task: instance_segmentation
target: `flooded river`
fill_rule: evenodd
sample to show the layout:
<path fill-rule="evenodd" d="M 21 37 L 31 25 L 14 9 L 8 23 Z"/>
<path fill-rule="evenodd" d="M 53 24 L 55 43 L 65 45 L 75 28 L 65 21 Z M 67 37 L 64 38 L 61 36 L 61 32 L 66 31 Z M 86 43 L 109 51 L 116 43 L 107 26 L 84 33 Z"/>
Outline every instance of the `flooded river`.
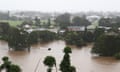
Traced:
<path fill-rule="evenodd" d="M 44 57 L 45 57 L 49 55 L 51 55 L 55 57 L 57 62 L 57 66 L 59 66 L 61 59 L 62 61 L 63 55 L 64 55 L 62 51 L 65 46 L 66 46 L 64 42 L 62 41 L 56 41 L 46 44 L 41 44 L 33 45 L 31 48 L 31 52 L 29 53 L 26 51 L 8 51 L 8 47 L 6 42 L 2 41 L 0 41 L 0 58 L 4 57 L 2 56 L 6 56 L 10 57 L 10 60 L 14 63 L 20 65 L 21 69 L 22 67 L 23 72 L 46 72 L 47 67 L 46 66 L 45 67 L 43 63 Z M 90 52 L 92 46 L 88 46 L 84 47 L 80 49 L 81 48 L 72 47 L 71 62 L 71 64 L 75 66 L 77 71 L 78 72 L 120 72 L 120 61 L 113 59 L 115 58 L 107 57 L 93 57 Z M 52 48 L 51 51 L 48 51 L 48 48 Z M 53 72 L 55 72 L 55 68 L 53 68 Z M 1 65 L 1 61 L 0 59 L 0 63 Z"/>

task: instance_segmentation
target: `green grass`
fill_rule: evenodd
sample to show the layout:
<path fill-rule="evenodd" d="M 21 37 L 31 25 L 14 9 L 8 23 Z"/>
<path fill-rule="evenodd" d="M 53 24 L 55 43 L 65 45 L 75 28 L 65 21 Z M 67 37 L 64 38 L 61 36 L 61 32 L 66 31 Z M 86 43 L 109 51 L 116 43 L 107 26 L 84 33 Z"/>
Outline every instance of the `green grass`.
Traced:
<path fill-rule="evenodd" d="M 98 21 L 93 22 L 91 25 L 88 26 L 89 29 L 94 29 L 99 26 Z"/>
<path fill-rule="evenodd" d="M 15 20 L 0 20 L 0 22 L 9 22 L 10 26 L 15 27 L 18 25 L 22 24 L 23 21 Z M 43 22 L 47 23 L 47 20 L 41 20 L 42 23 L 45 23 Z M 51 25 L 55 25 L 56 24 L 52 21 L 51 20 Z M 33 20 L 33 22 L 34 22 L 34 21 Z"/>
<path fill-rule="evenodd" d="M 16 27 L 16 26 L 21 24 L 23 22 L 21 21 L 9 20 L 0 20 L 0 22 L 9 22 L 10 26 Z"/>

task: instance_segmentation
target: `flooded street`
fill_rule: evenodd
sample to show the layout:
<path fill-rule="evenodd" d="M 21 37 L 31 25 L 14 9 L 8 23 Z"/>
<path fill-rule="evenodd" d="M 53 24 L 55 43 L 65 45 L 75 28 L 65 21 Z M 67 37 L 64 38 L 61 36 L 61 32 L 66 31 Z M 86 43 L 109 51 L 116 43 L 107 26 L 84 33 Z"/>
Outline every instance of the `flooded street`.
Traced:
<path fill-rule="evenodd" d="M 4 57 L 2 56 L 6 56 L 10 57 L 10 60 L 14 63 L 20 65 L 21 69 L 22 67 L 23 72 L 46 72 L 47 67 L 46 66 L 45 67 L 43 63 L 44 57 L 45 57 L 49 55 L 51 55 L 55 57 L 57 62 L 57 67 L 59 66 L 61 59 L 62 61 L 63 55 L 64 55 L 62 51 L 65 46 L 66 46 L 64 42 L 62 41 L 56 41 L 46 44 L 40 44 L 34 45 L 31 47 L 31 51 L 30 53 L 26 51 L 8 51 L 8 47 L 6 42 L 2 41 L 0 41 L 0 58 Z M 84 47 L 80 49 L 81 48 L 72 47 L 71 62 L 71 64 L 75 66 L 77 70 L 77 72 L 120 72 L 120 61 L 113 59 L 115 58 L 107 57 L 93 57 L 90 52 L 91 50 L 91 46 L 86 46 L 88 47 Z M 48 48 L 51 48 L 51 51 L 48 51 Z M 55 72 L 55 68 L 53 68 L 53 72 Z M 1 65 L 1 61 L 0 59 L 0 63 Z"/>

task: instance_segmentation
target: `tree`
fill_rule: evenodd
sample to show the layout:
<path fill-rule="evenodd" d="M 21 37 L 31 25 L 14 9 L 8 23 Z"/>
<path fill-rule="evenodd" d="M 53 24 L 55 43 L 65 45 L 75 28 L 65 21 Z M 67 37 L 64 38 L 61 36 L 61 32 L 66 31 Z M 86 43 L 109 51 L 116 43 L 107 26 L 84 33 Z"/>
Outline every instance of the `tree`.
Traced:
<path fill-rule="evenodd" d="M 72 19 L 72 23 L 75 25 L 80 25 L 80 20 L 81 18 L 77 16 Z"/>
<path fill-rule="evenodd" d="M 113 18 L 101 18 L 99 21 L 99 25 L 102 26 L 106 27 L 110 27 L 118 29 L 120 26 L 120 17 L 117 17 Z"/>
<path fill-rule="evenodd" d="M 86 18 L 84 18 L 76 16 L 76 18 L 75 16 L 72 20 L 72 24 L 74 25 L 81 26 L 85 26 L 85 27 L 91 24 Z"/>
<path fill-rule="evenodd" d="M 72 52 L 70 47 L 65 47 L 63 51 L 65 54 L 62 61 L 61 60 L 60 69 L 62 72 L 76 72 L 76 71 L 75 67 L 71 66 L 70 60 L 70 56 L 69 53 L 73 53 Z"/>
<path fill-rule="evenodd" d="M 23 49 L 31 47 L 30 46 L 30 44 L 28 38 L 29 35 L 26 31 L 17 29 L 18 28 L 11 27 L 10 32 L 8 38 L 8 44 L 9 48 L 12 48 L 16 50 L 20 50 Z"/>
<path fill-rule="evenodd" d="M 66 54 L 72 53 L 71 48 L 67 46 L 68 47 L 65 47 L 63 51 L 64 51 L 65 55 Z"/>
<path fill-rule="evenodd" d="M 65 32 L 65 34 L 64 39 L 66 43 L 71 45 L 82 46 L 84 42 L 83 41 L 82 35 L 81 34 L 77 32 L 71 32 L 73 31 L 69 32 Z"/>
<path fill-rule="evenodd" d="M 35 24 L 36 26 L 40 26 L 40 22 L 41 23 L 39 18 L 37 17 L 35 17 Z"/>
<path fill-rule="evenodd" d="M 49 17 L 48 22 L 48 27 L 51 25 L 51 21 Z"/>
<path fill-rule="evenodd" d="M 10 26 L 9 23 L 5 22 L 0 22 L 0 39 L 5 40 L 7 41 L 8 39 L 8 35 Z"/>
<path fill-rule="evenodd" d="M 5 56 L 5 57 L 2 58 L 3 63 L 0 67 L 0 72 L 4 69 L 6 69 L 6 72 L 21 72 L 21 68 L 17 65 L 11 63 L 11 61 L 9 61 L 9 58 Z"/>
<path fill-rule="evenodd" d="M 101 18 L 99 21 L 99 25 L 102 26 L 106 26 L 107 27 L 111 26 L 111 22 L 112 23 L 110 18 Z"/>
<path fill-rule="evenodd" d="M 65 29 L 70 23 L 70 14 L 68 13 L 64 13 L 64 14 L 57 16 L 55 20 L 56 24 L 58 24 L 59 25 L 61 29 Z"/>
<path fill-rule="evenodd" d="M 93 42 L 94 40 L 94 33 L 87 31 L 85 33 L 84 31 L 83 37 L 82 37 L 84 42 Z"/>
<path fill-rule="evenodd" d="M 94 32 L 94 41 L 96 41 L 98 37 L 105 33 L 105 29 L 103 28 L 96 28 Z"/>
<path fill-rule="evenodd" d="M 19 66 L 17 65 L 11 64 L 9 71 L 10 72 L 21 72 L 21 70 Z"/>
<path fill-rule="evenodd" d="M 57 38 L 56 33 L 48 31 L 34 31 L 30 33 L 29 38 L 31 44 L 34 44 L 39 42 L 44 43 L 52 41 L 56 39 Z"/>
<path fill-rule="evenodd" d="M 120 52 L 120 47 L 119 49 L 120 45 L 120 36 L 115 34 L 106 34 L 102 35 L 98 38 L 97 39 L 93 48 L 92 49 L 92 53 L 99 54 L 97 55 L 104 56 L 114 56 L 115 54 Z"/>
<path fill-rule="evenodd" d="M 47 66 L 49 67 L 47 71 L 48 72 L 52 72 L 52 68 L 55 64 L 56 69 L 56 72 L 57 72 L 56 62 L 55 58 L 51 56 L 47 56 L 44 60 L 43 63 Z"/>
<path fill-rule="evenodd" d="M 76 72 L 76 68 L 73 66 L 71 66 L 71 72 Z"/>

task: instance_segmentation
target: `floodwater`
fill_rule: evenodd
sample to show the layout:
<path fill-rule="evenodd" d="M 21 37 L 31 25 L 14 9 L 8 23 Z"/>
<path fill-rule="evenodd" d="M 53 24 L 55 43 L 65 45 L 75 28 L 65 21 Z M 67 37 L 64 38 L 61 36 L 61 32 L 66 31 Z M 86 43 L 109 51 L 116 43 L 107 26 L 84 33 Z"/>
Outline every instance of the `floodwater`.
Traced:
<path fill-rule="evenodd" d="M 61 59 L 62 61 L 63 55 L 64 55 L 62 51 L 65 46 L 66 46 L 64 42 L 62 41 L 56 41 L 46 44 L 38 44 L 34 45 L 31 47 L 31 51 L 30 53 L 26 51 L 8 51 L 8 47 L 6 42 L 2 41 L 0 41 L 0 58 L 2 58 L 4 56 L 8 56 L 13 63 L 20 65 L 21 69 L 22 67 L 22 72 L 46 72 L 47 68 L 43 63 L 44 57 L 49 56 L 47 55 L 54 56 L 56 59 L 57 63 L 57 67 L 59 66 Z M 92 47 L 93 46 L 87 46 L 82 48 L 72 47 L 71 62 L 71 64 L 75 66 L 77 71 L 78 72 L 120 72 L 120 61 L 110 57 L 96 57 L 92 56 L 90 52 Z M 56 72 L 55 69 L 56 68 L 53 68 L 53 72 Z M 51 48 L 51 51 L 48 51 L 48 48 Z M 2 63 L 1 59 L 0 61 L 0 65 Z M 58 69 L 59 71 L 59 68 Z"/>

